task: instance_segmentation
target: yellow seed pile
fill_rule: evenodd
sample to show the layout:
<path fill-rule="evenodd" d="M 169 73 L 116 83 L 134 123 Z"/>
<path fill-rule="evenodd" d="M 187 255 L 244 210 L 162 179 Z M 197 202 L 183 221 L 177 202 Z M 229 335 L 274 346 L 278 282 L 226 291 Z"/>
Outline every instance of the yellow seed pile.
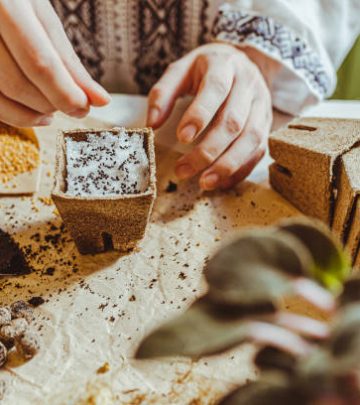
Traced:
<path fill-rule="evenodd" d="M 43 204 L 47 206 L 49 206 L 53 205 L 53 202 L 51 197 L 38 197 L 38 200 Z"/>
<path fill-rule="evenodd" d="M 24 136 L 18 134 L 0 133 L 0 182 L 6 183 L 18 175 L 22 173 L 28 172 L 36 168 L 39 164 L 40 159 L 38 147 L 29 139 Z"/>

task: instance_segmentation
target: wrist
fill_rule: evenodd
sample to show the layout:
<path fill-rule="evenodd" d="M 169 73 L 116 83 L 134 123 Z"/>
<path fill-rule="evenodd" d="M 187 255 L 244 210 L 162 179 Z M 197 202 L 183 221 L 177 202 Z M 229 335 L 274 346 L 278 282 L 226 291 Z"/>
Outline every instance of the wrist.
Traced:
<path fill-rule="evenodd" d="M 251 61 L 257 66 L 261 73 L 264 79 L 267 84 L 268 88 L 271 88 L 273 80 L 276 75 L 281 67 L 280 63 L 264 54 L 264 53 L 250 46 L 235 47 L 239 49 L 246 54 Z"/>

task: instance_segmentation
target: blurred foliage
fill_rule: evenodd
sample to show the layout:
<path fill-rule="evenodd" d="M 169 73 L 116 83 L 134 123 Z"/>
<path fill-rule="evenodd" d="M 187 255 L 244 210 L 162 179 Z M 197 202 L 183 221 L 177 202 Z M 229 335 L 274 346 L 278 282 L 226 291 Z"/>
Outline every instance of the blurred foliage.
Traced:
<path fill-rule="evenodd" d="M 253 360 L 260 372 L 259 379 L 237 389 L 222 401 L 221 405 L 311 405 L 315 404 L 360 405 L 360 278 L 350 276 L 350 263 L 344 251 L 329 229 L 319 222 L 300 219 L 290 219 L 274 227 L 254 229 L 238 233 L 235 238 L 216 252 L 207 263 L 204 270 L 204 275 L 208 285 L 208 291 L 202 298 L 193 303 L 186 312 L 167 322 L 148 335 L 141 343 L 135 356 L 140 359 L 169 356 L 189 356 L 194 359 L 223 352 L 248 341 L 256 344 L 257 352 Z M 282 304 L 285 298 L 300 296 L 329 313 L 325 320 L 319 321 L 285 311 Z"/>
<path fill-rule="evenodd" d="M 332 98 L 337 99 L 353 99 L 360 100 L 360 36 L 349 54 L 341 67 L 338 72 L 338 85 L 336 90 Z"/>

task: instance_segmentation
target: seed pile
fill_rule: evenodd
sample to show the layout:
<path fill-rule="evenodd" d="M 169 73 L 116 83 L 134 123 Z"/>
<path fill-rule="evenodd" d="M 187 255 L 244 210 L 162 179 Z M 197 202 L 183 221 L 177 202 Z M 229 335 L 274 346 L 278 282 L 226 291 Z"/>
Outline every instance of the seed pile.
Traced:
<path fill-rule="evenodd" d="M 23 301 L 17 301 L 9 306 L 0 307 L 0 367 L 2 367 L 7 361 L 9 351 L 15 349 L 24 359 L 30 359 L 39 351 L 39 339 L 36 333 L 32 329 L 30 325 L 33 318 L 33 310 Z"/>
<path fill-rule="evenodd" d="M 140 134 L 134 133 L 130 135 L 122 128 L 117 136 L 113 134 L 105 131 L 98 135 L 89 133 L 86 141 L 76 141 L 69 137 L 66 138 L 67 175 L 67 194 L 74 196 L 104 196 L 132 194 L 137 194 L 146 191 L 149 185 L 149 163 L 144 144 L 144 138 Z"/>
<path fill-rule="evenodd" d="M 34 170 L 39 165 L 40 159 L 39 151 L 36 145 L 29 139 L 21 135 L 17 134 L 5 133 L 0 133 L 0 182 L 7 183 L 15 177 L 20 174 Z"/>

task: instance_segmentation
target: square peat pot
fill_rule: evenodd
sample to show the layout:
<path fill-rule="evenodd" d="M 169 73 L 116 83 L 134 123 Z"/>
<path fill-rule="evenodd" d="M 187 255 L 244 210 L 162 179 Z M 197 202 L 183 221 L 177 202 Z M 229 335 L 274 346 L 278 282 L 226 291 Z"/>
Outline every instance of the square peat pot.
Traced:
<path fill-rule="evenodd" d="M 58 134 L 55 179 L 52 196 L 65 224 L 70 231 L 80 253 L 85 254 L 102 252 L 113 249 L 122 252 L 132 251 L 144 236 L 156 195 L 156 170 L 154 146 L 154 134 L 151 128 L 133 129 L 126 129 L 127 134 L 137 133 L 143 136 L 145 149 L 148 157 L 150 174 L 149 179 L 149 186 L 145 192 L 137 194 L 128 194 L 112 196 L 73 196 L 66 193 L 67 188 L 66 149 L 65 140 L 67 136 L 75 140 L 82 141 L 86 140 L 89 133 L 98 135 L 105 131 L 117 135 L 121 132 L 119 127 L 111 129 L 93 129 L 64 131 Z"/>

